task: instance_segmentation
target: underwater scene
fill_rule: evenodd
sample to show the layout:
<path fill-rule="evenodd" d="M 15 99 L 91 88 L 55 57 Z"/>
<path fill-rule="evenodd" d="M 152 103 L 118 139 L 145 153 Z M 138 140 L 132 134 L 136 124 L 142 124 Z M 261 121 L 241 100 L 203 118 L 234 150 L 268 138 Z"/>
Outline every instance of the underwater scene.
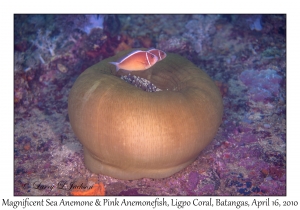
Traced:
<path fill-rule="evenodd" d="M 143 14 L 14 14 L 14 196 L 42 195 L 79 196 L 85 195 L 135 196 L 286 196 L 286 15 L 282 14 Z"/>

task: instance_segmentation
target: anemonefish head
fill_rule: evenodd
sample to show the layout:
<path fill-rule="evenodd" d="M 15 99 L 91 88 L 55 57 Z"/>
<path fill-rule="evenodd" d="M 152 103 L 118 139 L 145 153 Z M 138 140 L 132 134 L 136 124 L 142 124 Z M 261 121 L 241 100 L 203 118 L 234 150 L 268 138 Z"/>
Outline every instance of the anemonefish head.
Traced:
<path fill-rule="evenodd" d="M 116 67 L 117 72 L 120 68 L 121 69 L 129 71 L 138 71 L 145 70 L 149 68 L 155 64 L 158 60 L 158 57 L 152 53 L 147 51 L 146 51 L 136 50 L 138 51 L 134 51 L 128 55 L 121 59 L 117 62 L 109 62 L 112 64 L 116 66 Z"/>
<path fill-rule="evenodd" d="M 153 49 L 151 49 L 146 52 L 149 52 L 157 56 L 159 60 L 159 61 L 164 59 L 167 55 L 164 51 L 157 49 L 151 48 Z"/>

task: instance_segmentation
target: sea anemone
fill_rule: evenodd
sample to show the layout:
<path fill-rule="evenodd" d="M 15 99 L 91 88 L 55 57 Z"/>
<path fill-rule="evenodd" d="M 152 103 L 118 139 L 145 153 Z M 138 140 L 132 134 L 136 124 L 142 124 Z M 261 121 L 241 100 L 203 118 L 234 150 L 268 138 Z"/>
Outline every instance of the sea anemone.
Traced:
<path fill-rule="evenodd" d="M 223 111 L 222 99 L 218 88 L 205 72 L 201 70 L 188 60 L 176 54 L 168 53 L 166 58 L 145 71 L 130 72 L 131 74 L 145 79 L 163 91 L 147 92 L 124 81 L 120 77 L 129 73 L 116 72 L 115 67 L 109 63 L 117 60 L 133 50 L 126 50 L 113 57 L 106 59 L 84 71 L 77 79 L 70 92 L 68 103 L 69 118 L 73 130 L 84 147 L 85 166 L 94 173 L 100 173 L 121 179 L 158 178 L 168 177 L 184 168 L 195 160 L 199 154 L 212 140 L 216 133 L 221 122 Z"/>

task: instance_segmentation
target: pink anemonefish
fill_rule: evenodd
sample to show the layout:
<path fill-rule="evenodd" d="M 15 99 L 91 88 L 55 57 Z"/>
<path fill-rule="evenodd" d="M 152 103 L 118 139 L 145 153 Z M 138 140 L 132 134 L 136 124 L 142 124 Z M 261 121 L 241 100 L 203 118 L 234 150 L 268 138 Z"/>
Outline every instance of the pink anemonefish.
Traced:
<path fill-rule="evenodd" d="M 136 50 L 138 51 L 134 51 L 125 57 L 121 59 L 117 62 L 109 62 L 112 64 L 116 66 L 116 70 L 117 72 L 120 68 L 121 69 L 129 71 L 138 71 L 145 70 L 149 68 L 155 64 L 158 60 L 158 57 L 155 55 L 147 51 L 146 51 Z"/>
<path fill-rule="evenodd" d="M 157 56 L 160 62 L 161 59 L 162 60 L 167 56 L 165 52 L 164 51 L 153 48 L 147 51 L 148 52 L 149 52 Z"/>

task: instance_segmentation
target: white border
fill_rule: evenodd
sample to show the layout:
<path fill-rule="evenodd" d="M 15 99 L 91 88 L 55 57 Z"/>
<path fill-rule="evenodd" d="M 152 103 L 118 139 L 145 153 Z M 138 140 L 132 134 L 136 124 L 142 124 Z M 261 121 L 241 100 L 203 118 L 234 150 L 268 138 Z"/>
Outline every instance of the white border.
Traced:
<path fill-rule="evenodd" d="M 5 2 L 1 3 L 1 34 L 0 38 L 1 54 L 1 95 L 1 122 L 0 126 L 1 130 L 0 163 L 1 168 L 0 201 L 2 210 L 2 199 L 21 200 L 26 197 L 13 197 L 13 140 L 14 136 L 13 127 L 13 40 L 13 14 L 18 13 L 128 13 L 159 13 L 163 14 L 168 13 L 174 14 L 185 13 L 211 13 L 215 14 L 224 13 L 230 14 L 235 13 L 287 13 L 287 107 L 287 197 L 271 197 L 272 199 L 287 200 L 296 200 L 300 203 L 299 194 L 300 186 L 298 178 L 300 173 L 299 155 L 300 151 L 299 144 L 300 140 L 298 131 L 300 125 L 299 121 L 300 117 L 299 113 L 300 107 L 299 98 L 300 94 L 299 79 L 299 52 L 300 48 L 299 43 L 300 38 L 299 33 L 299 22 L 300 18 L 296 1 L 273 1 L 269 0 L 265 1 L 258 0 L 244 1 L 237 0 L 231 1 L 220 0 L 204 1 L 194 1 L 190 0 L 178 1 L 162 1 L 154 0 L 145 2 L 135 1 L 82 1 L 81 3 L 77 1 L 36 1 L 28 0 L 24 1 L 16 0 L 18 1 Z M 241 200 L 247 200 L 250 202 L 256 197 L 228 197 L 228 199 Z M 63 198 L 70 200 L 73 197 L 52 197 L 49 199 L 59 201 Z M 76 200 L 93 200 L 97 198 L 76 197 Z M 127 200 L 146 199 L 145 197 L 126 197 Z M 31 199 L 45 199 L 48 197 L 33 197 Z M 192 199 L 195 197 L 179 197 L 180 199 Z M 134 207 L 127 207 L 126 209 L 141 209 Z M 268 197 L 258 197 L 257 199 L 263 200 Z M 251 207 L 247 209 L 257 209 L 257 207 Z M 226 197 L 214 197 L 213 199 L 222 198 Z M 176 197 L 167 197 L 167 199 L 176 198 Z M 209 197 L 203 197 L 204 201 Z M 199 209 L 199 207 L 195 207 L 192 209 Z M 100 209 L 107 209 L 105 206 Z M 81 207 L 72 207 L 78 209 Z M 147 209 L 153 209 L 151 206 Z M 176 208 L 167 208 L 170 209 L 178 209 Z M 262 207 L 258 209 L 266 209 Z"/>

